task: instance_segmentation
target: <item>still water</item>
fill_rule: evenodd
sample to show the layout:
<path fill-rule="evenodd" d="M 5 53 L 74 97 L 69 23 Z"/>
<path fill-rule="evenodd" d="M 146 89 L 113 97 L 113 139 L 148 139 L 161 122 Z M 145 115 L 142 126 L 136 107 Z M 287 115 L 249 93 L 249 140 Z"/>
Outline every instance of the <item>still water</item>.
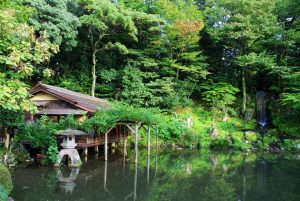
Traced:
<path fill-rule="evenodd" d="M 15 201 L 101 201 L 226 201 L 300 201 L 300 157 L 295 154 L 246 153 L 234 152 L 214 152 L 202 150 L 196 151 L 172 150 L 168 151 L 161 151 L 157 154 L 152 154 L 148 161 L 147 153 L 140 152 L 138 166 L 133 163 L 132 152 L 126 157 L 115 155 L 109 157 L 109 162 L 105 163 L 102 158 L 96 155 L 88 158 L 80 169 L 71 169 L 64 167 L 57 169 L 32 165 L 16 168 L 12 173 L 14 188 L 12 195 Z"/>

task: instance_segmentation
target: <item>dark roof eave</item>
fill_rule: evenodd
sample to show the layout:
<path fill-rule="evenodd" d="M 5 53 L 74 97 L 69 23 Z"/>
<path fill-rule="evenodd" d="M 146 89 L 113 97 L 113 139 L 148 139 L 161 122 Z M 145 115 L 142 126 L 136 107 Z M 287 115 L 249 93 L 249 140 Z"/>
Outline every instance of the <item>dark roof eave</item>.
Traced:
<path fill-rule="evenodd" d="M 42 91 L 50 94 L 67 102 L 73 105 L 78 108 L 86 111 L 93 114 L 93 113 L 97 112 L 97 110 L 88 108 L 87 107 L 82 105 L 77 101 L 66 96 L 64 96 L 60 94 L 55 93 L 55 91 L 54 91 L 43 84 L 39 82 L 39 83 L 32 88 L 29 92 L 33 95 L 37 93 Z"/>

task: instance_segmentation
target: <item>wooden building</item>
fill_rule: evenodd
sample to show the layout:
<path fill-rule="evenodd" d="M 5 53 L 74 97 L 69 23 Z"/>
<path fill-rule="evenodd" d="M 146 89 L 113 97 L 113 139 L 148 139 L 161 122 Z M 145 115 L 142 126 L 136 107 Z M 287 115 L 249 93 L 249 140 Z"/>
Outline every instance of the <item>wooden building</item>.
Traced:
<path fill-rule="evenodd" d="M 65 116 L 72 115 L 80 121 L 91 116 L 98 110 L 104 109 L 109 107 L 109 103 L 104 99 L 97 98 L 62 88 L 41 83 L 39 83 L 30 90 L 30 94 L 32 95 L 31 100 L 33 102 L 37 105 L 38 111 L 33 115 L 27 115 L 26 119 L 28 122 L 32 122 L 38 119 L 43 115 L 50 117 L 54 121 L 59 121 L 60 118 Z M 77 149 L 83 149 L 86 154 L 89 147 L 95 147 L 95 150 L 98 150 L 98 146 L 104 144 L 104 135 L 98 135 L 94 132 L 86 136 L 76 137 Z M 110 131 L 108 135 L 108 143 L 112 143 L 127 139 L 129 132 L 128 128 L 123 125 L 118 125 Z"/>
<path fill-rule="evenodd" d="M 58 87 L 45 84 L 39 83 L 30 90 L 30 94 L 32 95 L 31 100 L 33 102 L 37 105 L 39 111 L 31 117 L 27 117 L 27 120 L 34 120 L 40 118 L 43 114 L 48 116 L 55 121 L 58 121 L 61 116 L 73 115 L 78 118 L 84 118 L 90 116 L 98 110 L 109 107 L 109 103 L 104 99 L 97 98 L 87 95 L 65 89 Z"/>

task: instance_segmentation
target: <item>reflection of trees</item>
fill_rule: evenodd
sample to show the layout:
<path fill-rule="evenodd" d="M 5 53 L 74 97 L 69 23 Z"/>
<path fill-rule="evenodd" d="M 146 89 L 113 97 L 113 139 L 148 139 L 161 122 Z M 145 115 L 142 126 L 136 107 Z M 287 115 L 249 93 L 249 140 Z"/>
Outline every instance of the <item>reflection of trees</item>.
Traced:
<path fill-rule="evenodd" d="M 266 193 L 259 195 L 269 197 L 260 197 L 264 200 L 280 201 L 283 200 L 296 201 L 300 200 L 297 191 L 295 183 L 299 180 L 300 161 L 287 161 L 282 158 L 278 159 L 270 158 L 266 155 L 258 158 L 255 154 L 247 153 L 212 153 L 208 151 L 180 151 L 158 153 L 157 159 L 155 154 L 151 155 L 151 159 L 148 160 L 147 153 L 139 152 L 139 162 L 137 166 L 131 162 L 134 158 L 129 154 L 129 161 L 123 158 L 105 163 L 100 158 L 99 161 L 90 161 L 82 167 L 76 179 L 76 185 L 72 193 L 66 194 L 60 188 L 60 183 L 56 176 L 56 171 L 51 168 L 41 168 L 23 169 L 21 174 L 16 170 L 15 176 L 23 179 L 16 184 L 14 189 L 18 189 L 19 195 L 15 197 L 18 200 L 30 201 L 41 200 L 95 200 L 110 201 L 124 200 L 131 201 L 135 199 L 138 201 L 152 201 L 156 200 L 163 201 L 216 201 L 239 200 L 245 201 L 255 200 L 257 193 L 260 193 L 257 188 L 261 185 L 269 186 Z M 269 164 L 262 169 L 259 166 L 259 159 L 263 159 Z M 63 175 L 69 176 L 70 172 L 69 168 L 65 169 L 61 168 Z M 264 182 L 259 184 L 261 178 Z"/>
<path fill-rule="evenodd" d="M 145 196 L 145 200 L 211 200 L 236 200 L 245 198 L 247 196 L 246 192 L 251 188 L 255 188 L 255 181 L 253 178 L 253 170 L 254 172 L 257 158 L 256 154 L 251 153 L 231 152 L 225 153 L 205 151 L 198 152 L 192 151 L 174 151 L 171 153 L 163 154 L 159 155 L 158 165 L 158 178 L 152 181 Z M 145 166 L 146 162 L 141 156 L 140 159 L 140 167 Z"/>
<path fill-rule="evenodd" d="M 200 195 L 199 195 L 197 200 L 210 201 L 229 201 L 238 200 L 235 198 L 237 198 L 234 186 L 233 184 L 228 182 L 224 179 L 220 177 L 213 177 L 215 178 L 211 178 L 211 179 L 206 186 L 203 192 L 200 192 Z"/>

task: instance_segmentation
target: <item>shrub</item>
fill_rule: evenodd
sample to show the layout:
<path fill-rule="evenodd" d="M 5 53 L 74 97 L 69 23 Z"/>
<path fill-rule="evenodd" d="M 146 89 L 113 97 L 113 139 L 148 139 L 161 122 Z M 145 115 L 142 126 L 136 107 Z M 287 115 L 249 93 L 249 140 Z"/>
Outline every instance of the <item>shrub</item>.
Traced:
<path fill-rule="evenodd" d="M 47 152 L 48 159 L 48 163 L 53 164 L 55 164 L 56 163 L 58 158 L 58 154 L 59 154 L 57 145 L 50 145 Z"/>
<path fill-rule="evenodd" d="M 253 143 L 257 141 L 257 133 L 255 132 L 247 132 L 246 134 L 246 138 L 249 142 Z"/>
<path fill-rule="evenodd" d="M 210 147 L 216 149 L 228 149 L 230 146 L 230 141 L 229 143 L 228 139 L 224 138 L 218 138 L 211 140 Z"/>
<path fill-rule="evenodd" d="M 8 169 L 2 164 L 0 164 L 0 183 L 3 187 L 3 188 L 7 194 L 8 196 L 11 192 L 13 187 L 11 177 L 11 175 Z"/>
<path fill-rule="evenodd" d="M 249 149 L 251 148 L 250 144 L 247 143 L 244 137 L 244 136 L 243 132 L 239 131 L 240 132 L 236 132 L 232 133 L 231 137 L 233 141 L 233 147 L 236 149 L 244 150 L 245 149 Z"/>
<path fill-rule="evenodd" d="M 277 146 L 279 142 L 279 140 L 276 136 L 272 135 L 268 132 L 268 134 L 267 135 L 263 137 L 262 142 L 262 146 L 261 148 L 265 149 L 269 149 L 268 148 Z"/>

